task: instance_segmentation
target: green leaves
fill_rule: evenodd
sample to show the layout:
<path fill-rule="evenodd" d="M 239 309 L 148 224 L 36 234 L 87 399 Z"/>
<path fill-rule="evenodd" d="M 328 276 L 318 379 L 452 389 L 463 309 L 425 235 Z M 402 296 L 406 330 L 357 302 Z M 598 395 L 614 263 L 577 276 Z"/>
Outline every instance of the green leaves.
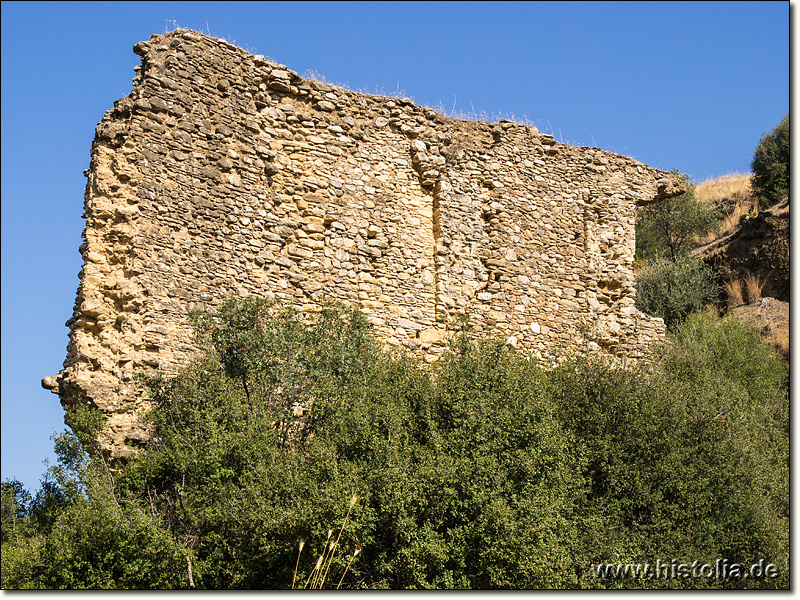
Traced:
<path fill-rule="evenodd" d="M 635 302 L 636 308 L 650 315 L 663 318 L 667 327 L 672 329 L 690 314 L 701 309 L 718 298 L 719 290 L 713 270 L 698 259 L 687 256 L 683 256 L 674 261 L 667 259 L 656 259 L 643 268 L 636 276 L 636 285 L 637 289 Z"/>
<path fill-rule="evenodd" d="M 598 517 L 581 537 L 594 562 L 646 562 L 661 558 L 712 561 L 722 556 L 748 565 L 764 556 L 783 565 L 784 586 L 788 580 L 788 555 L 782 547 L 788 540 L 784 519 L 788 516 L 788 425 L 787 368 L 774 351 L 760 342 L 758 333 L 731 317 L 718 321 L 697 313 L 677 328 L 669 343 L 659 349 L 653 363 L 626 369 L 591 359 L 566 364 L 551 374 L 555 392 L 560 398 L 562 421 L 585 451 L 588 492 L 585 511 Z M 671 585 L 706 586 L 710 581 L 688 580 Z M 629 580 L 624 585 L 648 587 L 648 582 Z M 714 585 L 742 585 L 735 581 L 716 581 Z"/>
<path fill-rule="evenodd" d="M 73 435 L 58 438 L 59 465 L 33 499 L 11 481 L 2 486 L 3 587 L 188 588 L 190 563 L 195 587 L 219 589 L 287 588 L 310 580 L 347 588 L 482 588 L 679 587 L 737 585 L 737 581 L 598 579 L 589 574 L 590 563 L 723 558 L 745 562 L 767 556 L 788 574 L 788 408 L 786 368 L 752 331 L 728 319 L 719 323 L 695 315 L 684 321 L 650 364 L 627 368 L 590 358 L 572 360 L 548 371 L 501 343 L 471 341 L 466 329 L 438 364 L 430 366 L 379 351 L 361 314 L 329 305 L 309 324 L 275 304 L 252 299 L 227 302 L 214 317 L 199 316 L 198 332 L 209 340 L 208 353 L 173 376 L 146 380 L 154 408 L 148 417 L 157 436 L 144 452 L 111 474 L 102 464 L 87 464 Z M 332 529 L 339 543 L 321 576 L 315 565 Z M 297 555 L 300 539 L 308 549 Z"/>
<path fill-rule="evenodd" d="M 697 235 L 704 233 L 715 226 L 719 218 L 718 212 L 695 198 L 695 185 L 683 174 L 687 189 L 685 194 L 646 206 L 639 211 L 636 224 L 636 257 L 645 263 L 636 275 L 636 307 L 643 312 L 663 319 L 668 328 L 672 328 L 694 311 L 717 299 L 719 291 L 714 272 L 702 262 L 689 254 Z"/>
<path fill-rule="evenodd" d="M 639 211 L 636 224 L 636 256 L 641 260 L 647 261 L 664 258 L 675 261 L 687 254 L 691 249 L 696 236 L 704 233 L 715 226 L 720 216 L 716 210 L 697 200 L 695 196 L 695 185 L 686 175 L 682 175 L 688 191 L 681 195 L 648 205 Z"/>
<path fill-rule="evenodd" d="M 756 147 L 751 165 L 753 173 L 752 185 L 753 191 L 759 198 L 762 207 L 768 207 L 778 202 L 789 194 L 790 166 L 790 142 L 789 113 L 787 112 L 777 126 L 771 131 L 763 135 Z"/>

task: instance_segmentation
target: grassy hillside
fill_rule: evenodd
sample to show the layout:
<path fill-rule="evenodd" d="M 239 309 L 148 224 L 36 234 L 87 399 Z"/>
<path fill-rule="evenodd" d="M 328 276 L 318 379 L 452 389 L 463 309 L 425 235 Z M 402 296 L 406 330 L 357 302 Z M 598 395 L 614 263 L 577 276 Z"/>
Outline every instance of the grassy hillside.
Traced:
<path fill-rule="evenodd" d="M 695 184 L 687 180 L 687 192 L 684 196 L 641 211 L 637 223 L 637 307 L 651 315 L 662 317 L 669 327 L 705 304 L 714 303 L 714 310 L 733 313 L 764 331 L 766 341 L 788 358 L 789 353 L 788 300 L 789 206 L 787 201 L 759 210 L 759 201 L 752 189 L 753 175 L 748 173 L 734 173 Z M 681 243 L 679 251 L 675 251 L 677 241 Z"/>
<path fill-rule="evenodd" d="M 729 234 L 737 228 L 743 216 L 756 213 L 758 206 L 757 198 L 753 196 L 751 186 L 752 174 L 734 173 L 711 179 L 698 184 L 694 194 L 702 202 L 719 209 L 721 213 L 721 217 L 718 228 L 701 237 L 697 242 L 704 244 Z"/>

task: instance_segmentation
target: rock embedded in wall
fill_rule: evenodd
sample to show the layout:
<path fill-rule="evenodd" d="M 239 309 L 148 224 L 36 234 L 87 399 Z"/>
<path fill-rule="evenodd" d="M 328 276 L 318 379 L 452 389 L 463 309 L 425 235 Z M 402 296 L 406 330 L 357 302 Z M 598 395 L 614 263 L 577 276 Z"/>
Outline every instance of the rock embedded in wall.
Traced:
<path fill-rule="evenodd" d="M 529 126 L 505 120 L 495 124 L 452 120 L 407 99 L 365 95 L 304 78 L 288 68 L 214 38 L 181 29 L 137 44 L 133 49 L 141 58 L 131 95 L 116 102 L 97 127 L 85 196 L 84 265 L 70 328 L 70 341 L 63 371 L 42 384 L 60 395 L 65 408 L 84 401 L 100 408 L 109 418 L 102 449 L 113 457 L 127 454 L 145 437 L 136 415 L 147 403 L 132 375 L 149 370 L 173 371 L 195 352 L 187 317 L 190 310 L 210 310 L 227 296 L 275 296 L 307 313 L 318 311 L 326 297 L 360 308 L 387 345 L 417 352 L 431 363 L 442 353 L 455 318 L 466 313 L 478 334 L 501 335 L 520 350 L 544 357 L 595 349 L 622 356 L 637 356 L 664 333 L 663 323 L 636 311 L 633 266 L 635 207 L 683 192 L 681 179 L 614 153 L 562 144 Z"/>

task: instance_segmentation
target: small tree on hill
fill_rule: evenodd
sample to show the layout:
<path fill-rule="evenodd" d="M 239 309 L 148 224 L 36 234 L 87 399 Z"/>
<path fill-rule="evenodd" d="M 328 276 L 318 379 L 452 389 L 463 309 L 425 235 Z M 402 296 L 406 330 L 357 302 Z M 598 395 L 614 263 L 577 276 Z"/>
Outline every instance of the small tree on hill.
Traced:
<path fill-rule="evenodd" d="M 647 261 L 663 257 L 676 261 L 690 250 L 695 237 L 706 232 L 717 223 L 719 216 L 716 210 L 697 200 L 695 196 L 696 185 L 685 175 L 681 175 L 686 184 L 686 193 L 646 206 L 639 213 L 636 225 L 636 254 L 639 259 Z"/>
<path fill-rule="evenodd" d="M 771 131 L 763 135 L 756 148 L 751 166 L 754 174 L 752 181 L 753 192 L 759 199 L 762 206 L 768 207 L 783 199 L 789 192 L 789 184 L 790 170 L 789 165 L 790 143 L 789 115 L 788 111 L 777 126 Z"/>

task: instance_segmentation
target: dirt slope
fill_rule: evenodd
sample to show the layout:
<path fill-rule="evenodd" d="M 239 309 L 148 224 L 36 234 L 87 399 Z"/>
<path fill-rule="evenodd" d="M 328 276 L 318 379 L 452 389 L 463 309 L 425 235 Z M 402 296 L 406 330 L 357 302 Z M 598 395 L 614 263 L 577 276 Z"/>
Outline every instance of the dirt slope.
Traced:
<path fill-rule="evenodd" d="M 749 275 L 755 275 L 766 279 L 762 292 L 762 296 L 789 302 L 789 197 L 769 209 L 761 211 L 756 217 L 743 222 L 741 226 L 729 234 L 697 249 L 693 253 L 715 269 L 720 275 L 720 283 L 744 278 Z"/>

